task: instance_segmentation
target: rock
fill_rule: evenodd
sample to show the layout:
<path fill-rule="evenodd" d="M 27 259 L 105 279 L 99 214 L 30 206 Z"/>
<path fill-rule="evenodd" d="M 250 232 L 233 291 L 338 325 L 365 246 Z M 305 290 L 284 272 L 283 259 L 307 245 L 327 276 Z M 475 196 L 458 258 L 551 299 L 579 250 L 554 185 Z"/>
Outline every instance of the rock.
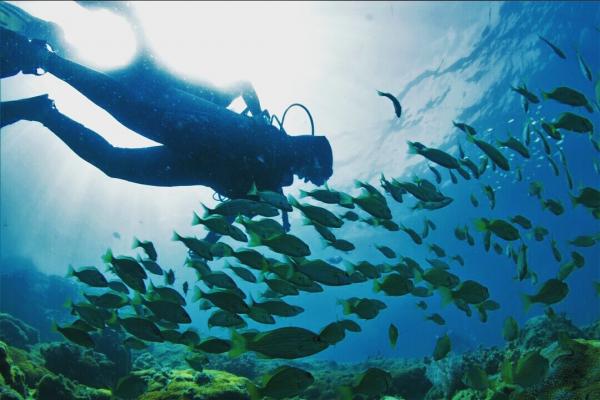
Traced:
<path fill-rule="evenodd" d="M 415 367 L 403 369 L 399 371 L 391 371 L 392 375 L 392 392 L 401 396 L 407 400 L 419 400 L 424 398 L 426 393 L 431 389 L 432 384 L 426 376 L 426 370 L 424 366 L 422 367 Z"/>
<path fill-rule="evenodd" d="M 61 377 L 47 374 L 40 381 L 37 387 L 36 400 L 77 400 L 68 382 Z"/>
<path fill-rule="evenodd" d="M 37 330 L 20 320 L 6 313 L 0 313 L 0 340 L 3 341 L 9 345 L 15 347 L 27 349 L 32 345 L 38 343 L 39 339 L 39 335 Z"/>
<path fill-rule="evenodd" d="M 558 314 L 551 318 L 546 315 L 540 315 L 529 319 L 521 330 L 517 343 L 520 347 L 530 349 L 538 347 L 542 348 L 547 346 L 558 339 L 558 333 L 563 332 L 572 338 L 581 338 L 584 334 L 580 329 L 573 325 L 571 321 L 563 314 Z"/>
<path fill-rule="evenodd" d="M 96 344 L 94 351 L 104 354 L 108 359 L 114 363 L 115 371 L 117 378 L 127 375 L 131 370 L 131 352 L 122 343 L 124 339 L 124 334 L 112 329 L 104 329 L 101 334 L 94 334 L 94 340 Z"/>
<path fill-rule="evenodd" d="M 145 373 L 149 383 L 148 391 L 139 398 L 139 400 L 167 400 L 180 399 L 209 400 L 248 400 L 249 396 L 246 390 L 247 379 L 223 371 L 209 370 L 205 370 L 199 373 L 192 370 L 171 370 L 167 372 L 158 373 L 158 377 L 152 370 L 147 370 Z M 197 382 L 203 382 L 201 385 Z"/>
<path fill-rule="evenodd" d="M 118 378 L 117 371 L 113 362 L 107 359 L 106 355 L 68 343 L 55 343 L 57 342 L 43 346 L 40 350 L 47 369 L 56 374 L 61 374 L 84 385 L 96 388 L 100 388 L 113 387 Z"/>

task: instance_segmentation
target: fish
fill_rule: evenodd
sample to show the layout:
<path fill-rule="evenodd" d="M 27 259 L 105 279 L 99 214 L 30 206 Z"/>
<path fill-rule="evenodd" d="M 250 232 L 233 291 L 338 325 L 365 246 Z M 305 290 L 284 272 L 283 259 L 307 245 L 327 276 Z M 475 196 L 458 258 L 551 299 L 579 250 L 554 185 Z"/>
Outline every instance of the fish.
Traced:
<path fill-rule="evenodd" d="M 466 232 L 465 227 L 463 227 L 457 226 L 456 228 L 455 226 L 454 233 L 455 237 L 459 240 L 462 241 L 466 240 Z"/>
<path fill-rule="evenodd" d="M 293 366 L 283 365 L 270 372 L 262 377 L 262 386 L 258 386 L 248 381 L 246 385 L 251 400 L 258 400 L 267 398 L 274 399 L 281 399 L 294 397 L 299 395 L 314 383 L 314 377 L 309 372 Z"/>
<path fill-rule="evenodd" d="M 534 237 L 536 241 L 543 241 L 545 236 L 550 232 L 545 228 L 541 226 L 537 226 L 533 228 L 533 237 Z"/>
<path fill-rule="evenodd" d="M 384 92 L 382 92 L 378 90 L 377 93 L 380 96 L 388 98 L 392 103 L 393 105 L 395 114 L 398 119 L 400 118 L 402 113 L 402 109 L 401 105 L 399 101 L 395 96 L 390 93 Z"/>
<path fill-rule="evenodd" d="M 449 175 L 453 184 L 458 184 L 458 181 L 456 177 L 452 172 L 452 170 L 448 170 Z"/>
<path fill-rule="evenodd" d="M 182 283 L 182 290 L 184 294 L 184 296 L 187 296 L 187 294 L 189 290 L 189 283 L 187 281 L 184 281 L 183 285 Z"/>
<path fill-rule="evenodd" d="M 397 257 L 396 253 L 390 248 L 386 246 L 382 246 L 376 245 L 376 249 L 380 251 L 385 257 L 389 259 L 393 259 Z"/>
<path fill-rule="evenodd" d="M 600 191 L 594 188 L 590 187 L 585 187 L 580 189 L 579 194 L 576 195 L 572 194 L 569 196 L 574 207 L 581 205 L 587 208 L 595 209 L 600 207 Z"/>
<path fill-rule="evenodd" d="M 428 308 L 427 302 L 426 304 L 425 302 L 421 300 L 422 301 L 420 301 L 416 304 L 418 308 L 425 310 Z"/>
<path fill-rule="evenodd" d="M 473 136 L 477 134 L 476 130 L 471 126 L 465 123 L 460 122 L 452 121 L 454 127 L 455 127 L 468 134 Z M 464 158 L 464 152 L 462 156 L 461 154 L 461 158 Z"/>
<path fill-rule="evenodd" d="M 503 327 L 503 336 L 506 341 L 512 341 L 516 340 L 519 336 L 519 329 L 517 321 L 511 316 L 510 316 L 505 319 Z"/>
<path fill-rule="evenodd" d="M 398 329 L 394 324 L 390 324 L 388 329 L 388 333 L 390 344 L 392 348 L 395 348 L 397 344 L 398 334 L 399 334 Z"/>
<path fill-rule="evenodd" d="M 264 190 L 258 190 L 256 185 L 254 182 L 247 194 L 250 198 L 254 198 L 261 202 L 268 204 L 278 209 L 288 212 L 292 212 L 292 206 L 288 202 L 287 198 L 281 193 L 272 191 Z"/>
<path fill-rule="evenodd" d="M 579 66 L 581 71 L 585 78 L 589 80 L 591 82 L 593 79 L 592 72 L 590 68 L 585 61 L 579 51 L 576 52 Z"/>
<path fill-rule="evenodd" d="M 403 225 L 401 225 L 400 228 L 403 231 L 408 234 L 414 243 L 419 245 L 422 244 L 422 240 L 421 238 L 416 231 Z"/>
<path fill-rule="evenodd" d="M 252 301 L 250 306 L 257 306 L 265 310 L 270 314 L 275 316 L 286 317 L 292 317 L 297 315 L 303 312 L 304 310 L 302 307 L 291 305 L 287 303 L 282 300 L 269 300 L 261 303 Z"/>
<path fill-rule="evenodd" d="M 551 153 L 551 149 L 549 144 L 547 140 L 540 130 L 536 129 L 535 130 L 543 145 L 545 153 L 548 155 L 552 154 Z"/>
<path fill-rule="evenodd" d="M 128 399 L 135 399 L 137 398 L 147 391 L 148 385 L 145 379 L 140 376 L 131 373 L 119 379 L 116 384 L 112 392 L 113 395 L 119 398 Z"/>
<path fill-rule="evenodd" d="M 279 215 L 279 210 L 275 207 L 269 204 L 248 199 L 233 199 L 222 202 L 219 202 L 215 208 L 211 209 L 202 204 L 205 211 L 206 216 L 216 214 L 226 216 L 236 217 L 240 214 L 249 217 L 259 216 L 268 217 L 274 217 Z"/>
<path fill-rule="evenodd" d="M 225 273 L 221 271 L 216 271 L 205 275 L 201 278 L 204 283 L 210 288 L 216 287 L 224 289 L 236 289 L 237 286 L 234 280 Z"/>
<path fill-rule="evenodd" d="M 489 158 L 484 156 L 484 157 L 481 158 L 480 164 L 478 168 L 478 172 L 480 177 L 482 176 L 487 169 L 488 164 L 489 162 Z"/>
<path fill-rule="evenodd" d="M 512 372 L 512 381 L 522 387 L 527 388 L 535 385 L 541 382 L 547 374 L 549 369 L 549 361 L 540 354 L 540 350 L 533 350 L 524 354 L 518 359 L 517 363 Z"/>
<path fill-rule="evenodd" d="M 250 310 L 247 314 L 248 317 L 257 322 L 263 324 L 275 324 L 275 320 L 273 316 L 268 313 L 267 311 L 260 307 L 254 306 L 250 306 Z"/>
<path fill-rule="evenodd" d="M 430 251 L 431 251 L 435 253 L 437 257 L 445 257 L 446 255 L 446 254 L 445 250 L 438 245 L 433 243 L 432 243 L 428 245 Z"/>
<path fill-rule="evenodd" d="M 157 259 L 157 253 L 155 248 L 152 242 L 148 241 L 141 241 L 137 238 L 135 237 L 134 236 L 132 245 L 132 249 L 141 248 L 142 248 L 150 260 L 154 261 L 158 260 Z"/>
<path fill-rule="evenodd" d="M 266 283 L 269 287 L 272 290 L 283 295 L 298 295 L 299 293 L 298 289 L 292 284 L 285 280 L 279 279 L 273 278 L 275 279 L 263 279 L 264 283 Z"/>
<path fill-rule="evenodd" d="M 580 235 L 575 238 L 574 239 L 569 241 L 570 244 L 579 247 L 590 247 L 595 245 L 598 240 L 597 234 L 596 236 L 584 235 Z"/>
<path fill-rule="evenodd" d="M 207 356 L 205 354 L 194 352 L 192 352 L 192 353 L 186 356 L 185 355 L 185 360 L 188 365 L 193 369 L 199 372 L 201 372 L 204 370 L 204 366 L 208 364 L 209 361 Z"/>
<path fill-rule="evenodd" d="M 551 242 L 551 248 L 554 259 L 558 262 L 559 262 L 562 260 L 562 256 L 559 249 L 558 250 L 558 245 L 556 241 L 557 240 L 552 239 Z"/>
<path fill-rule="evenodd" d="M 165 273 L 157 262 L 150 259 L 142 259 L 139 255 L 136 259 L 145 269 L 147 271 L 153 274 L 161 276 Z"/>
<path fill-rule="evenodd" d="M 127 294 L 129 294 L 129 290 L 126 285 L 123 282 L 115 280 L 113 281 L 108 281 L 108 286 L 111 290 L 122 293 Z"/>
<path fill-rule="evenodd" d="M 433 358 L 436 362 L 446 357 L 451 350 L 451 341 L 449 336 L 446 334 L 441 337 L 437 339 L 433 353 Z"/>
<path fill-rule="evenodd" d="M 239 315 L 225 310 L 220 309 L 215 311 L 209 316 L 207 323 L 209 328 L 216 326 L 220 327 L 237 328 L 242 328 L 248 325 L 246 323 Z"/>
<path fill-rule="evenodd" d="M 372 195 L 367 193 L 353 198 L 354 203 L 357 205 L 364 211 L 376 218 L 385 219 L 392 219 L 392 215 L 390 210 L 385 199 L 381 199 L 377 196 Z"/>
<path fill-rule="evenodd" d="M 354 208 L 353 200 L 351 196 L 345 193 L 329 189 L 326 184 L 324 189 L 316 189 L 309 192 L 300 189 L 300 198 L 310 197 L 318 201 L 328 204 L 337 204 L 343 207 L 348 208 Z"/>
<path fill-rule="evenodd" d="M 564 211 L 564 207 L 562 203 L 562 202 L 552 199 L 546 199 L 541 202 L 543 211 L 544 210 L 548 210 L 553 214 L 557 216 L 563 215 Z"/>
<path fill-rule="evenodd" d="M 478 167 L 471 159 L 467 158 L 464 158 L 460 160 L 461 164 L 468 168 L 469 172 L 470 170 L 472 174 L 477 180 L 480 176 L 480 172 Z"/>
<path fill-rule="evenodd" d="M 476 365 L 470 365 L 463 376 L 462 380 L 465 385 L 473 389 L 480 391 L 486 391 L 490 385 L 489 380 L 487 373 L 483 369 Z"/>
<path fill-rule="evenodd" d="M 454 199 L 447 197 L 446 196 L 443 200 L 430 202 L 418 201 L 412 208 L 411 206 L 411 210 L 435 210 L 440 209 L 446 207 L 452 203 Z"/>
<path fill-rule="evenodd" d="M 563 59 L 566 59 L 566 56 L 562 50 L 545 38 L 540 35 L 538 35 L 539 39 L 545 43 L 553 50 L 556 55 Z"/>
<path fill-rule="evenodd" d="M 572 260 L 576 267 L 581 268 L 584 266 L 585 262 L 585 260 L 583 256 L 579 253 L 575 251 L 574 250 L 571 254 Z"/>
<path fill-rule="evenodd" d="M 455 290 L 449 289 L 441 286 L 438 290 L 442 299 L 442 305 L 446 305 L 458 299 L 464 300 L 467 304 L 481 304 L 489 298 L 489 293 L 488 288 L 472 280 L 463 281 Z"/>
<path fill-rule="evenodd" d="M 581 133 L 594 133 L 594 128 L 592 122 L 588 119 L 579 115 L 569 112 L 565 112 L 560 114 L 557 121 L 553 124 L 555 128 L 564 129 L 572 132 Z"/>
<path fill-rule="evenodd" d="M 513 136 L 509 136 L 508 140 L 502 141 L 496 141 L 500 146 L 509 148 L 513 150 L 519 154 L 524 158 L 529 159 L 530 155 L 529 151 L 526 146 Z"/>
<path fill-rule="evenodd" d="M 107 292 L 100 295 L 93 295 L 86 293 L 82 294 L 89 302 L 97 307 L 109 309 L 114 309 L 123 307 L 129 304 L 129 298 L 121 293 L 113 292 Z"/>
<path fill-rule="evenodd" d="M 237 314 L 246 314 L 249 310 L 248 305 L 238 295 L 231 291 L 224 290 L 220 290 L 209 292 L 203 292 L 199 287 L 194 287 L 193 303 L 201 299 L 206 299 L 219 308 Z"/>
<path fill-rule="evenodd" d="M 576 107 L 583 107 L 590 112 L 594 112 L 588 100 L 583 94 L 576 90 L 568 87 L 562 86 L 563 87 L 558 87 L 549 92 L 542 92 L 542 97 L 545 99 L 551 99 L 556 101 L 560 103 Z"/>
<path fill-rule="evenodd" d="M 482 140 L 478 139 L 470 135 L 466 137 L 469 142 L 473 143 L 483 151 L 487 157 L 492 160 L 493 164 L 496 165 L 505 171 L 510 171 L 510 165 L 508 159 L 495 147 L 491 144 Z"/>
<path fill-rule="evenodd" d="M 374 280 L 373 291 L 376 293 L 383 291 L 386 295 L 391 296 L 400 296 L 408 294 L 414 289 L 414 285 L 412 281 L 408 279 L 397 273 L 394 273 L 387 275 L 380 281 Z"/>
<path fill-rule="evenodd" d="M 499 219 L 489 220 L 485 218 L 479 218 L 475 220 L 474 224 L 477 230 L 481 232 L 491 232 L 496 236 L 500 238 L 509 241 L 519 240 L 520 236 L 519 231 L 511 224 L 509 222 Z"/>
<path fill-rule="evenodd" d="M 97 268 L 92 266 L 84 267 L 80 268 L 79 270 L 75 270 L 70 264 L 68 270 L 67 277 L 75 277 L 81 282 L 91 287 L 95 287 L 99 288 L 108 287 L 108 281 L 104 276 Z"/>
<path fill-rule="evenodd" d="M 435 178 L 437 184 L 440 184 L 442 181 L 442 177 L 440 172 L 434 167 L 428 164 L 428 167 L 430 171 L 434 174 Z"/>
<path fill-rule="evenodd" d="M 455 261 L 462 266 L 464 266 L 464 259 L 459 255 L 455 255 L 450 258 Z"/>
<path fill-rule="evenodd" d="M 210 261 L 214 260 L 211 251 L 211 244 L 203 240 L 198 239 L 194 237 L 183 237 L 174 231 L 172 238 L 173 241 L 179 241 L 183 243 L 186 247 L 198 256 Z"/>
<path fill-rule="evenodd" d="M 559 130 L 552 124 L 548 123 L 545 121 L 541 121 L 541 125 L 543 130 L 552 138 L 559 141 L 563 138 Z"/>
<path fill-rule="evenodd" d="M 159 299 L 157 300 L 150 300 L 141 296 L 136 294 L 131 304 L 137 305 L 142 304 L 150 310 L 156 316 L 161 319 L 178 324 L 186 324 L 191 323 L 191 318 L 182 305 L 169 301 Z"/>
<path fill-rule="evenodd" d="M 265 270 L 268 266 L 268 262 L 264 256 L 260 253 L 255 250 L 251 249 L 239 249 L 232 254 L 239 262 L 251 268 L 259 270 Z"/>
<path fill-rule="evenodd" d="M 529 190 L 528 192 L 530 196 L 536 197 L 541 200 L 542 190 L 543 192 L 543 186 L 541 182 L 537 181 L 534 181 L 530 183 Z"/>
<path fill-rule="evenodd" d="M 435 313 L 426 317 L 426 320 L 430 320 L 439 325 L 445 325 L 446 322 L 445 321 L 443 317 L 437 313 Z"/>
<path fill-rule="evenodd" d="M 147 348 L 149 346 L 145 342 L 132 336 L 128 337 L 123 341 L 123 345 L 128 348 L 135 350 L 143 350 Z"/>
<path fill-rule="evenodd" d="M 511 216 L 510 221 L 519 225 L 523 228 L 526 229 L 530 229 L 532 228 L 532 224 L 530 220 L 524 216 L 522 215 L 516 215 L 512 217 Z"/>
<path fill-rule="evenodd" d="M 382 173 L 380 179 L 380 183 L 382 187 L 387 193 L 391 195 L 394 200 L 399 203 L 403 203 L 403 195 L 407 192 L 404 188 L 397 184 L 393 182 L 388 181 Z M 439 174 L 437 170 L 434 171 Z M 429 167 L 432 168 L 434 167 Z"/>
<path fill-rule="evenodd" d="M 560 172 L 559 171 L 558 165 L 556 163 L 550 156 L 546 156 L 546 158 L 550 164 L 552 168 L 553 172 L 555 176 L 559 176 Z"/>
<path fill-rule="evenodd" d="M 307 204 L 302 204 L 297 201 L 291 194 L 288 198 L 290 204 L 295 208 L 299 209 L 303 214 L 306 217 L 310 220 L 316 222 L 321 225 L 330 228 L 338 228 L 343 225 L 343 221 L 330 211 L 324 208 Z"/>
<path fill-rule="evenodd" d="M 538 97 L 530 91 L 527 88 L 525 84 L 516 87 L 512 86 L 511 85 L 511 90 L 519 94 L 525 98 L 528 102 L 534 104 L 538 104 L 540 101 Z"/>
<path fill-rule="evenodd" d="M 202 225 L 210 231 L 223 236 L 228 236 L 240 242 L 247 242 L 248 239 L 241 229 L 235 226 L 230 224 L 228 218 L 221 215 L 210 215 L 205 218 L 200 218 L 194 211 L 191 226 Z"/>
<path fill-rule="evenodd" d="M 293 359 L 306 357 L 320 352 L 326 349 L 330 345 L 325 342 L 320 340 L 317 334 L 304 328 L 298 327 L 285 327 L 246 336 L 233 330 L 231 338 L 232 347 L 229 353 L 230 357 L 236 357 L 248 351 L 252 351 L 268 358 L 272 358 Z"/>
<path fill-rule="evenodd" d="M 109 248 L 103 257 L 102 256 L 104 262 L 111 265 L 110 270 L 116 274 L 127 286 L 142 293 L 146 293 L 146 287 L 144 281 L 147 277 L 147 276 L 142 266 L 133 258 L 124 256 L 114 257 L 112 252 Z"/>
<path fill-rule="evenodd" d="M 341 400 L 352 400 L 356 398 L 363 398 L 363 395 L 369 398 L 380 398 L 382 394 L 386 393 L 392 385 L 392 378 L 390 373 L 379 368 L 371 367 L 359 376 L 357 380 L 358 383 L 354 386 L 341 386 L 339 390 Z"/>
<path fill-rule="evenodd" d="M 228 263 L 225 263 L 225 268 L 231 269 L 236 275 L 246 281 L 251 283 L 255 283 L 257 282 L 256 278 L 252 272 L 247 269 L 240 266 L 235 266 Z"/>
<path fill-rule="evenodd" d="M 533 303 L 540 303 L 548 305 L 555 304 L 559 302 L 565 298 L 569 292 L 569 288 L 567 284 L 558 279 L 552 278 L 542 284 L 542 286 L 537 293 L 532 295 L 524 294 L 521 297 L 523 301 L 525 311 L 526 313 Z"/>
<path fill-rule="evenodd" d="M 147 319 L 135 316 L 128 316 L 123 318 L 117 317 L 118 322 L 127 332 L 141 340 L 153 342 L 164 342 L 164 339 L 158 327 L 152 322 Z"/>
<path fill-rule="evenodd" d="M 355 314 L 360 318 L 369 320 L 375 318 L 379 314 L 380 310 L 387 308 L 386 304 L 378 300 L 365 298 L 359 298 L 354 297 L 344 300 L 339 300 L 338 304 L 342 305 L 344 315 Z"/>
<path fill-rule="evenodd" d="M 266 246 L 273 251 L 282 254 L 295 257 L 302 257 L 309 256 L 311 252 L 307 244 L 296 236 L 290 234 L 284 233 L 269 239 L 262 239 L 258 236 L 250 232 L 250 240 L 248 244 L 250 247 L 261 246 Z"/>
<path fill-rule="evenodd" d="M 232 346 L 231 342 L 228 340 L 215 337 L 208 337 L 201 342 L 194 346 L 194 349 L 213 354 L 220 354 L 228 352 L 231 350 Z"/>
<path fill-rule="evenodd" d="M 257 235 L 262 239 L 269 239 L 281 234 L 285 233 L 283 226 L 275 220 L 268 218 L 264 218 L 255 220 L 239 215 L 234 222 L 236 222 L 244 226 L 244 227 L 249 234 L 251 232 Z"/>
<path fill-rule="evenodd" d="M 490 204 L 490 209 L 492 210 L 495 208 L 496 202 L 495 192 L 493 188 L 489 185 L 484 185 L 483 188 L 484 193 L 488 199 Z"/>
<path fill-rule="evenodd" d="M 66 326 L 62 327 L 53 322 L 52 330 L 59 333 L 69 341 L 78 345 L 89 348 L 95 348 L 95 343 L 93 339 L 89 333 L 83 330 L 73 327 Z"/>
<path fill-rule="evenodd" d="M 168 285 L 173 285 L 175 281 L 175 275 L 173 270 L 171 269 L 169 269 L 165 275 L 165 284 Z"/>
<path fill-rule="evenodd" d="M 320 340 L 324 341 L 330 345 L 334 345 L 341 341 L 345 338 L 345 329 L 344 325 L 337 321 L 329 324 L 320 331 L 319 336 Z"/>
<path fill-rule="evenodd" d="M 358 221 L 359 217 L 355 212 L 351 211 L 347 211 L 347 212 L 343 214 L 343 215 L 339 217 L 353 222 Z"/>
<path fill-rule="evenodd" d="M 462 169 L 457 159 L 445 152 L 441 150 L 433 148 L 428 147 L 419 142 L 412 142 L 408 141 L 409 150 L 409 154 L 418 154 L 424 157 L 433 163 L 449 169 Z"/>

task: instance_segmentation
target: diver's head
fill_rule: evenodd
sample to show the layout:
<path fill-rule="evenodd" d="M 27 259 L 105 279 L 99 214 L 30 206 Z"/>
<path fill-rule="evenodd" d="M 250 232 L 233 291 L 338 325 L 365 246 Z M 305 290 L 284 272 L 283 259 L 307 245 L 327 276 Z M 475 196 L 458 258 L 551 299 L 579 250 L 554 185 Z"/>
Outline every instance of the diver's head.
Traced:
<path fill-rule="evenodd" d="M 291 136 L 292 143 L 293 163 L 293 173 L 306 182 L 309 181 L 318 186 L 323 185 L 333 173 L 332 168 L 333 159 L 331 147 L 326 137 L 322 136 L 302 135 L 300 136 Z"/>

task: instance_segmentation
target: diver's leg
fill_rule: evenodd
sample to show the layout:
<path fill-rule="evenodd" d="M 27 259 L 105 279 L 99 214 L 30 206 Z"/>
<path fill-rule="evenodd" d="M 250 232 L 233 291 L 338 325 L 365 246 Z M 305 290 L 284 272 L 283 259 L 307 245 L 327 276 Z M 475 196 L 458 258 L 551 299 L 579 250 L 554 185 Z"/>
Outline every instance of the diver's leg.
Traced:
<path fill-rule="evenodd" d="M 0 122 L 2 127 L 21 120 L 38 121 L 49 129 L 80 157 L 96 167 L 110 177 L 121 179 L 136 183 L 159 186 L 177 186 L 203 184 L 198 178 L 198 174 L 178 157 L 176 153 L 164 146 L 131 149 L 114 147 L 101 136 L 93 131 L 63 115 L 54 107 L 53 102 L 46 95 L 22 100 L 2 102 L 0 106 Z"/>

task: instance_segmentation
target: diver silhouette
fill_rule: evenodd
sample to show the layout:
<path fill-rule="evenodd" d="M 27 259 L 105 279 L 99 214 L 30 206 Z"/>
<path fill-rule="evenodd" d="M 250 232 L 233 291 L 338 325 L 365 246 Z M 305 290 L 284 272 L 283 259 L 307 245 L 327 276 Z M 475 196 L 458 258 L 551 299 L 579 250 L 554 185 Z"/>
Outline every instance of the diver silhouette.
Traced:
<path fill-rule="evenodd" d="M 332 150 L 326 137 L 310 135 L 292 136 L 270 124 L 268 112 L 262 111 L 255 91 L 249 83 L 241 82 L 222 89 L 206 83 L 194 84 L 162 72 L 145 51 L 130 67 L 108 74 L 99 72 L 59 56 L 42 40 L 33 40 L 10 30 L 0 28 L 0 77 L 5 78 L 19 73 L 34 74 L 48 72 L 67 83 L 109 113 L 123 125 L 141 135 L 162 145 L 143 148 L 115 148 L 100 135 L 59 112 L 47 95 L 0 103 L 0 128 L 21 120 L 38 121 L 49 129 L 80 157 L 104 172 L 107 176 L 141 184 L 159 186 L 185 186 L 200 185 L 210 187 L 218 194 L 227 198 L 244 198 L 254 183 L 259 190 L 270 190 L 282 193 L 282 188 L 292 184 L 294 175 L 318 185 L 323 185 L 332 174 Z M 241 96 L 248 107 L 240 115 L 227 108 L 234 99 Z M 284 224 L 289 226 L 284 215 Z"/>

